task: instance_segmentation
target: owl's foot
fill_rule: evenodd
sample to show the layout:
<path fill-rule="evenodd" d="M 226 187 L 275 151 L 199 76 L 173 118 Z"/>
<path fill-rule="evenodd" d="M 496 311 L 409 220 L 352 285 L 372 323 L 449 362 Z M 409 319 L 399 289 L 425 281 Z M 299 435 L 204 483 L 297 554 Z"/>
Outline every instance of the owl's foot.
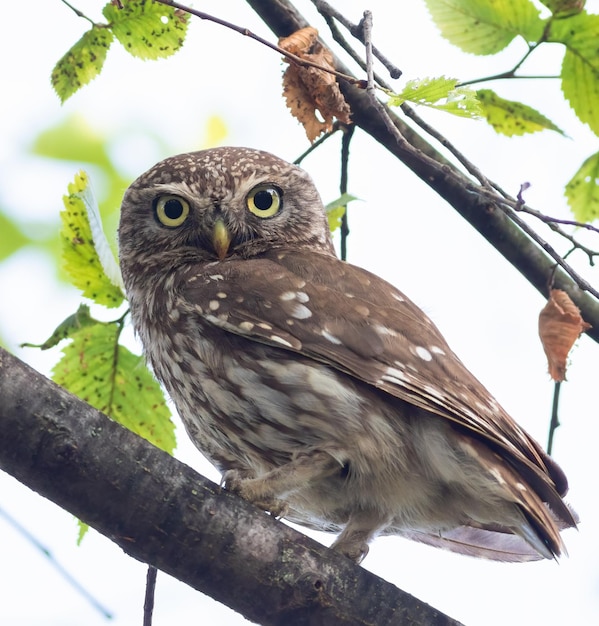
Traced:
<path fill-rule="evenodd" d="M 352 514 L 347 524 L 344 529 L 332 545 L 331 548 L 343 554 L 358 564 L 365 558 L 369 550 L 369 543 L 380 530 L 388 524 L 388 519 L 382 519 L 379 513 L 364 511 Z"/>
<path fill-rule="evenodd" d="M 268 511 L 277 517 L 284 517 L 288 511 L 288 507 L 281 497 L 303 488 L 311 482 L 341 470 L 339 464 L 330 454 L 323 452 L 315 452 L 299 456 L 292 461 L 257 477 L 253 472 L 246 470 L 229 470 L 224 473 L 221 484 L 225 484 L 227 489 L 235 493 L 264 510 Z"/>
<path fill-rule="evenodd" d="M 268 512 L 278 519 L 285 517 L 288 511 L 288 505 L 283 501 L 271 496 L 267 496 L 261 488 L 262 479 L 256 478 L 253 472 L 240 470 L 228 470 L 223 475 L 221 482 L 221 486 L 245 499 L 261 509 Z"/>

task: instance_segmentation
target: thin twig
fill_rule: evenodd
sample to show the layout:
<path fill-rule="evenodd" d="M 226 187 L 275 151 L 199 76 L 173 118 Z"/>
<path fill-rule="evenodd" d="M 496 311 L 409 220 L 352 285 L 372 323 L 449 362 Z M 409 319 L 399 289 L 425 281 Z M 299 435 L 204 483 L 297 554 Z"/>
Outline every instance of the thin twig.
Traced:
<path fill-rule="evenodd" d="M 146 581 L 146 591 L 144 600 L 143 615 L 143 626 L 152 626 L 154 605 L 157 571 L 156 567 L 149 565 L 148 567 Z"/>
<path fill-rule="evenodd" d="M 345 127 L 346 125 L 339 122 L 335 121 L 331 130 L 325 133 L 320 137 L 312 144 L 298 157 L 293 161 L 293 165 L 300 165 L 302 161 L 318 147 L 321 145 L 340 129 Z"/>
<path fill-rule="evenodd" d="M 348 192 L 349 149 L 355 126 L 347 126 L 344 130 L 341 147 L 341 162 L 340 185 L 340 193 L 342 195 Z M 340 232 L 340 256 L 343 261 L 347 261 L 347 242 L 349 234 L 348 217 L 348 210 L 347 205 L 341 219 Z"/>
<path fill-rule="evenodd" d="M 81 11 L 72 5 L 66 0 L 60 0 L 68 7 L 79 17 L 84 19 L 88 21 L 93 25 L 91 26 L 96 26 L 96 23 L 90 18 Z"/>
<path fill-rule="evenodd" d="M 207 21 L 212 22 L 234 31 L 240 34 L 248 37 L 277 52 L 292 62 L 304 67 L 312 67 L 333 75 L 336 77 L 360 88 L 366 87 L 364 81 L 330 68 L 297 56 L 263 38 L 244 27 L 239 26 L 206 13 L 181 4 L 172 0 L 154 0 L 165 5 L 173 7 Z"/>
<path fill-rule="evenodd" d="M 555 382 L 550 424 L 548 438 L 547 449 L 547 453 L 551 455 L 553 446 L 554 435 L 556 430 L 560 425 L 559 418 L 559 398 L 561 386 L 560 380 Z"/>
<path fill-rule="evenodd" d="M 107 609 L 89 592 L 58 562 L 49 549 L 42 544 L 38 539 L 9 514 L 0 507 L 0 515 L 48 560 L 54 569 L 84 598 L 88 601 L 90 605 L 102 615 L 105 619 L 110 620 L 113 616 L 109 610 Z"/>
<path fill-rule="evenodd" d="M 373 23 L 371 11 L 367 10 L 363 14 L 363 18 L 361 22 L 361 28 L 363 35 L 365 50 L 367 81 L 367 85 L 366 89 L 371 97 L 376 97 L 375 91 L 373 66 L 374 62 L 373 56 L 372 35 L 372 29 Z"/>
<path fill-rule="evenodd" d="M 356 38 L 364 44 L 366 38 L 361 28 L 361 24 L 356 25 L 352 23 L 324 0 L 311 0 L 326 21 L 327 17 L 336 19 L 340 23 Z M 402 71 L 395 65 L 373 45 L 372 50 L 374 55 L 389 72 L 392 79 L 397 79 L 402 75 Z"/>

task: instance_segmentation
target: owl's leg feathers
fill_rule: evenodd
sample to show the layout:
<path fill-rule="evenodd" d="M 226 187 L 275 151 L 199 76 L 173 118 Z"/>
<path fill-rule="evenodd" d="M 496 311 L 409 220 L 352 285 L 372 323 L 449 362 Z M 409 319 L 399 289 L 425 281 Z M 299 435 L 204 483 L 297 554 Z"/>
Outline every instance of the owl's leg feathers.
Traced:
<path fill-rule="evenodd" d="M 331 548 L 343 554 L 352 560 L 359 564 L 367 555 L 369 551 L 369 542 L 377 535 L 379 531 L 389 523 L 389 518 L 382 518 L 379 512 L 362 510 L 352 513 L 350 518 L 344 529 L 332 545 Z"/>
<path fill-rule="evenodd" d="M 330 454 L 323 452 L 310 453 L 297 456 L 293 461 L 269 471 L 262 475 L 256 476 L 243 470 L 228 470 L 223 475 L 222 482 L 228 490 L 233 492 L 262 509 L 268 511 L 276 517 L 284 517 L 288 509 L 284 496 L 304 487 L 316 479 L 320 479 L 339 471 L 340 467 Z"/>

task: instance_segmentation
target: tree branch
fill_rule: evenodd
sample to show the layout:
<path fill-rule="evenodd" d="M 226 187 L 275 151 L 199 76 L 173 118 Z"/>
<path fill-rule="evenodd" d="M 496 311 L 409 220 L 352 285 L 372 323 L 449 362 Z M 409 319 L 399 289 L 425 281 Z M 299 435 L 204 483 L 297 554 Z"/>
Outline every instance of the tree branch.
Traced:
<path fill-rule="evenodd" d="M 313 625 L 412 625 L 459 626 L 459 623 L 262 512 L 236 496 L 232 495 L 59 387 L 4 350 L 0 349 L 0 468 L 94 527 L 133 557 L 161 569 L 259 623 L 276 626 Z"/>
<path fill-rule="evenodd" d="M 501 203 L 485 197 L 475 183 L 442 155 L 436 149 L 393 113 L 387 110 L 382 114 L 365 92 L 341 81 L 340 87 L 351 108 L 353 122 L 393 154 L 443 198 L 491 243 L 536 289 L 546 297 L 548 281 L 556 265 L 544 249 L 507 216 Z M 288 0 L 246 0 L 249 4 L 278 37 L 287 36 L 296 30 L 309 24 Z M 593 326 L 586 333 L 599 343 L 599 301 L 584 291 L 562 269 L 555 271 L 554 287 L 566 291 L 579 308 L 584 319 Z M 389 116 L 402 137 L 401 141 L 389 130 L 385 116 Z M 337 58 L 336 66 L 343 74 L 351 74 Z"/>

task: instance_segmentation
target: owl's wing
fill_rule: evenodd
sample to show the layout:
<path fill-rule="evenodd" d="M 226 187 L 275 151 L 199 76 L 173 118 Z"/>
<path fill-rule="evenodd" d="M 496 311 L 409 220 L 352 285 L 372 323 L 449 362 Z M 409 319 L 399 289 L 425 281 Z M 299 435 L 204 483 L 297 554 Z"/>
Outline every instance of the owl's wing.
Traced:
<path fill-rule="evenodd" d="M 309 356 L 416 406 L 447 419 L 462 429 L 502 450 L 520 470 L 524 470 L 526 479 L 561 519 L 575 523 L 570 511 L 557 495 L 567 492 L 567 481 L 561 469 L 543 452 L 542 448 L 519 427 L 453 353 L 439 331 L 423 312 L 404 295 L 380 277 L 330 256 L 275 249 L 256 258 L 215 263 L 190 276 L 183 296 L 208 321 L 219 327 L 255 340 Z"/>

